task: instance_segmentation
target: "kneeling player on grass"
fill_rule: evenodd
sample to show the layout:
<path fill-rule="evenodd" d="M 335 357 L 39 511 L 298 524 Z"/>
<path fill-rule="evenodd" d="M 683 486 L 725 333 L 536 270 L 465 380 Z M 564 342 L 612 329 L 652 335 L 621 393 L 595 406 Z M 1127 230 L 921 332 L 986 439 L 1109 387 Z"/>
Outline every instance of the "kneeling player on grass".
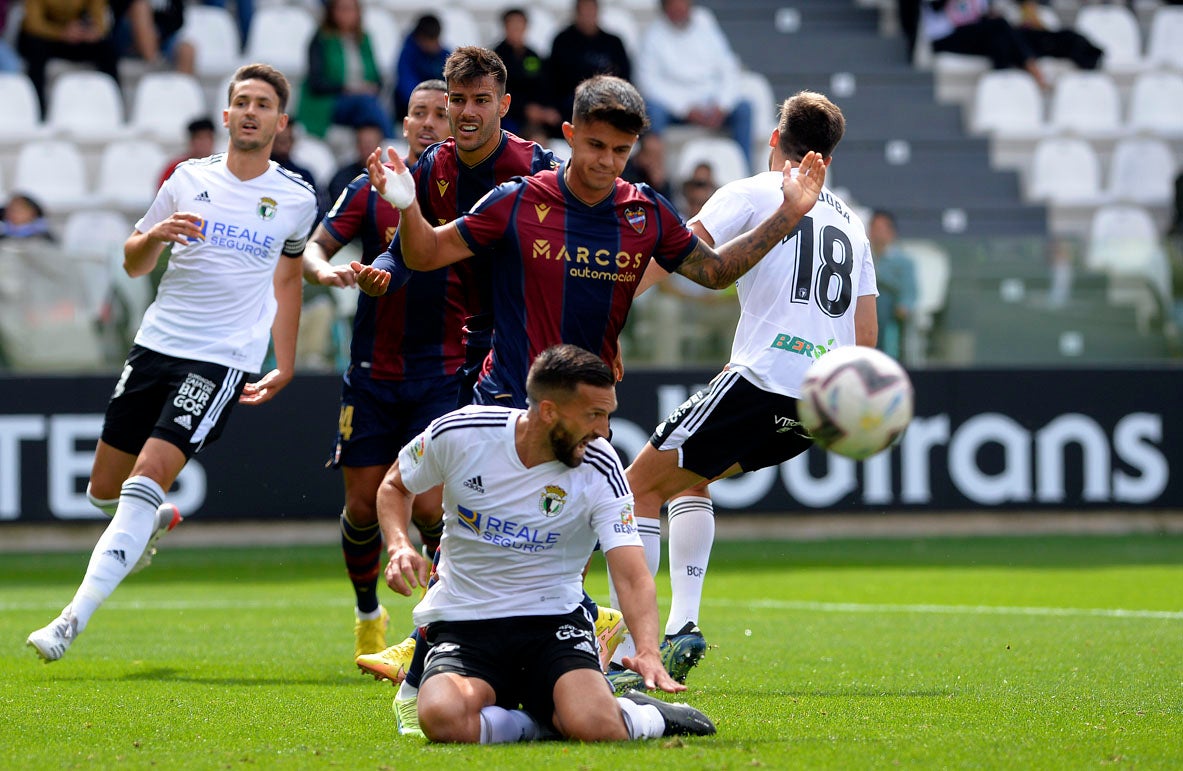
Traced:
<path fill-rule="evenodd" d="M 591 616 L 582 606 L 582 569 L 599 539 L 617 585 L 625 620 L 633 631 L 637 652 L 627 663 L 639 673 L 645 686 L 671 692 L 685 690 L 666 673 L 658 653 L 656 592 L 633 521 L 633 501 L 618 457 L 606 440 L 609 416 L 616 406 L 614 373 L 600 357 L 575 346 L 559 345 L 542 352 L 532 364 L 527 381 L 528 409 L 471 406 L 441 417 L 403 449 L 379 490 L 379 519 L 392 554 L 385 574 L 391 589 L 408 596 L 427 581 L 428 563 L 413 547 L 407 535 L 412 494 L 443 484 L 445 524 L 436 581 L 414 610 L 414 621 L 424 626 L 430 648 L 418 697 L 417 719 L 424 736 L 438 742 L 493 743 L 538 739 L 554 734 L 581 741 L 619 740 L 681 734 L 712 735 L 715 726 L 699 711 L 632 691 L 615 699 L 599 668 Z"/>

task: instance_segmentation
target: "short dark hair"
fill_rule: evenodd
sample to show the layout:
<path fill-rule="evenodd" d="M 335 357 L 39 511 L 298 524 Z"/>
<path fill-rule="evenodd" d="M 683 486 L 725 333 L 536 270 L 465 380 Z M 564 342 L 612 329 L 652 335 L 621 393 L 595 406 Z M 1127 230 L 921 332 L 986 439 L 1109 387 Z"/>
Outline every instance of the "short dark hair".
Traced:
<path fill-rule="evenodd" d="M 503 24 L 507 22 L 512 16 L 519 16 L 528 22 L 528 16 L 525 10 L 519 7 L 511 7 L 504 11 L 501 17 Z"/>
<path fill-rule="evenodd" d="M 213 121 L 208 118 L 199 118 L 190 122 L 186 128 L 188 136 L 192 137 L 201 132 L 213 132 L 216 130 Z"/>
<path fill-rule="evenodd" d="M 779 148 L 790 161 L 801 161 L 810 150 L 818 153 L 829 158 L 844 135 L 845 121 L 842 111 L 823 94 L 810 91 L 801 91 L 782 102 L 778 115 Z"/>
<path fill-rule="evenodd" d="M 898 230 L 896 219 L 893 213 L 885 209 L 874 209 L 869 221 L 872 221 L 877 218 L 882 218 L 888 221 L 894 230 Z"/>
<path fill-rule="evenodd" d="M 436 78 L 422 81 L 415 86 L 411 92 L 412 97 L 416 93 L 422 91 L 438 91 L 447 94 L 447 84 L 444 80 Z"/>
<path fill-rule="evenodd" d="M 411 32 L 411 37 L 426 37 L 431 39 L 435 39 L 440 37 L 442 33 L 442 26 L 439 17 L 431 13 L 427 13 L 419 16 Z"/>
<path fill-rule="evenodd" d="M 478 46 L 463 46 L 457 48 L 446 58 L 443 74 L 448 86 L 469 84 L 485 77 L 492 77 L 498 85 L 498 90 L 501 95 L 506 94 L 507 71 L 503 60 L 492 50 Z"/>
<path fill-rule="evenodd" d="M 279 101 L 279 112 L 285 112 L 290 95 L 290 84 L 284 75 L 277 69 L 267 64 L 259 63 L 242 65 L 234 74 L 230 82 L 228 90 L 228 103 L 233 97 L 235 86 L 241 82 L 254 79 L 261 80 L 272 86 L 276 93 Z"/>
<path fill-rule="evenodd" d="M 573 395 L 580 384 L 596 387 L 613 387 L 616 381 L 612 370 L 602 358 L 580 347 L 569 344 L 559 344 L 546 349 L 537 356 L 531 365 L 526 380 L 526 389 L 530 403 L 537 404 L 544 400 Z"/>
<path fill-rule="evenodd" d="M 596 75 L 580 83 L 575 90 L 573 113 L 573 122 L 605 122 L 617 129 L 628 133 L 640 135 L 649 125 L 644 101 L 637 89 L 629 82 L 619 77 L 608 75 Z"/>

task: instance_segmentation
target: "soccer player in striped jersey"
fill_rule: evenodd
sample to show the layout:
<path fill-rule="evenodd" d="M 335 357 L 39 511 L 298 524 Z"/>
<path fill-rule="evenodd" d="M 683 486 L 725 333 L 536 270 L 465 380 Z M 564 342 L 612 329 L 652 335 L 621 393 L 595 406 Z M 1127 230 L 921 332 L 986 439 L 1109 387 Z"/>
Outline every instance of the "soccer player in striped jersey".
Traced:
<path fill-rule="evenodd" d="M 492 743 L 527 741 L 556 735 L 581 741 L 642 739 L 679 734 L 710 735 L 716 731 L 709 718 L 687 705 L 671 704 L 634 691 L 615 700 L 599 669 L 592 619 L 581 601 L 582 569 L 598 540 L 619 583 L 625 618 L 641 639 L 633 664 L 648 687 L 673 692 L 685 690 L 664 671 L 657 647 L 656 592 L 633 521 L 632 499 L 617 455 L 606 440 L 609 416 L 616 406 L 614 373 L 598 355 L 567 344 L 546 349 L 534 360 L 527 378 L 530 405 L 527 410 L 472 405 L 442 416 L 404 448 L 380 488 L 380 519 L 392 551 L 386 574 L 389 587 L 406 596 L 428 583 L 428 564 L 406 537 L 411 494 L 444 485 L 445 529 L 437 576 L 414 611 L 415 622 L 424 626 L 431 647 L 418 701 L 417 721 L 433 742 Z"/>
<path fill-rule="evenodd" d="M 84 578 L 72 601 L 51 624 L 30 634 L 28 642 L 46 662 L 59 659 L 109 595 L 128 574 L 151 558 L 155 541 L 181 520 L 178 510 L 163 498 L 191 456 L 219 437 L 235 402 L 260 405 L 274 397 L 292 378 L 301 299 L 301 254 L 316 214 L 315 192 L 304 182 L 268 159 L 275 136 L 287 123 L 288 81 L 280 72 L 263 63 L 240 67 L 231 79 L 223 123 L 230 135 L 227 152 L 182 163 L 164 184 L 124 245 L 124 269 L 133 277 L 150 273 L 167 245 L 173 250 L 154 303 L 148 308 L 108 406 L 91 473 L 87 498 L 113 519 L 96 544 Z M 255 382 L 245 383 L 245 373 L 259 371 L 273 337 L 277 367 Z"/>
<path fill-rule="evenodd" d="M 388 615 L 376 596 L 382 542 L 376 519 L 377 488 L 401 446 L 437 416 L 455 407 L 456 398 L 455 372 L 464 360 L 459 330 L 464 316 L 464 296 L 453 270 L 417 273 L 408 286 L 375 299 L 361 292 L 353 322 L 350 365 L 343 377 L 338 430 L 328 465 L 342 470 L 346 503 L 340 516 L 341 543 L 346 569 L 355 592 L 355 657 L 385 650 Z M 312 235 L 304 254 L 304 277 L 310 283 L 341 287 L 356 286 L 355 274 L 348 264 L 333 266 L 330 261 L 345 244 L 360 240 L 363 263 L 369 264 L 386 249 L 397 227 L 399 211 L 375 193 L 364 172 L 349 183 Z M 410 149 L 406 162 L 413 165 L 427 147 L 448 136 L 447 85 L 439 79 L 420 82 L 412 92 L 402 131 Z M 441 531 L 439 490 L 417 497 L 412 511 L 423 541 L 433 552 Z"/>
<path fill-rule="evenodd" d="M 707 647 L 698 626 L 701 595 L 715 529 L 713 506 L 707 490 L 707 481 L 780 464 L 806 451 L 813 441 L 796 421 L 800 383 L 813 360 L 831 348 L 856 344 L 874 347 L 877 338 L 876 279 L 868 238 L 860 218 L 828 188 L 790 236 L 737 282 L 741 312 L 729 364 L 706 388 L 696 393 L 662 422 L 627 471 L 635 495 L 639 529 L 658 534 L 645 547 L 654 572 L 660 560 L 660 508 L 668 500 L 670 567 L 672 600 L 663 653 L 676 679 L 683 680 Z M 821 93 L 801 92 L 782 103 L 777 128 L 770 134 L 770 171 L 722 186 L 690 222 L 691 229 L 708 243 L 727 242 L 747 231 L 779 205 L 778 169 L 795 164 L 811 152 L 824 156 L 827 166 L 846 126 L 841 110 Z M 620 689 L 637 683 L 631 673 L 613 680 Z"/>
<path fill-rule="evenodd" d="M 824 164 L 815 152 L 803 159 L 801 175 L 784 175 L 782 204 L 752 231 L 715 251 L 686 228 L 672 205 L 646 185 L 625 182 L 619 176 L 636 140 L 647 124 L 643 100 L 631 83 L 612 76 L 598 76 L 583 82 L 576 91 L 574 121 L 563 125 L 564 134 L 572 149 L 572 158 L 559 168 L 499 185 L 472 210 L 451 223 L 435 225 L 421 211 L 412 176 L 395 157 L 390 164 L 396 173 L 388 175 L 377 152 L 367 161 L 375 188 L 404 211 L 399 231 L 405 265 L 415 270 L 434 270 L 479 255 L 492 259 L 491 282 L 495 306 L 493 347 L 474 392 L 477 403 L 525 407 L 525 375 L 534 356 L 551 345 L 567 342 L 595 352 L 610 364 L 617 360 L 619 335 L 643 276 L 653 263 L 666 272 L 678 272 L 705 286 L 722 289 L 734 281 L 791 231 L 816 200 L 824 180 Z"/>

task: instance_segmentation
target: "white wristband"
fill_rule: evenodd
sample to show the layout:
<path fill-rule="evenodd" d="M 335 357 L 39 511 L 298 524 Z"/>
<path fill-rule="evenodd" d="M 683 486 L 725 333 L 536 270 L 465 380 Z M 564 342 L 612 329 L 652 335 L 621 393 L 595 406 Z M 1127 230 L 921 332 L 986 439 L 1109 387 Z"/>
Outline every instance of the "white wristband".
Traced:
<path fill-rule="evenodd" d="M 404 170 L 398 173 L 393 173 L 388 169 L 383 168 L 385 179 L 385 191 L 380 193 L 384 199 L 400 210 L 408 208 L 415 201 L 415 181 L 409 170 Z"/>

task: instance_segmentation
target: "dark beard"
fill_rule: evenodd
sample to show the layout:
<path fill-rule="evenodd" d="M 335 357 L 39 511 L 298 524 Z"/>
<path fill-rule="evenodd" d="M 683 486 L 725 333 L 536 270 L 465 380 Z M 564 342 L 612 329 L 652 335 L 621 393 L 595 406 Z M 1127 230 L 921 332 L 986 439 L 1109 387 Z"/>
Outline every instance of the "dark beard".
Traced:
<path fill-rule="evenodd" d="M 574 468 L 582 463 L 583 458 L 575 456 L 575 451 L 581 440 L 574 437 L 561 426 L 557 424 L 550 432 L 549 437 L 551 448 L 557 460 L 570 467 Z"/>

